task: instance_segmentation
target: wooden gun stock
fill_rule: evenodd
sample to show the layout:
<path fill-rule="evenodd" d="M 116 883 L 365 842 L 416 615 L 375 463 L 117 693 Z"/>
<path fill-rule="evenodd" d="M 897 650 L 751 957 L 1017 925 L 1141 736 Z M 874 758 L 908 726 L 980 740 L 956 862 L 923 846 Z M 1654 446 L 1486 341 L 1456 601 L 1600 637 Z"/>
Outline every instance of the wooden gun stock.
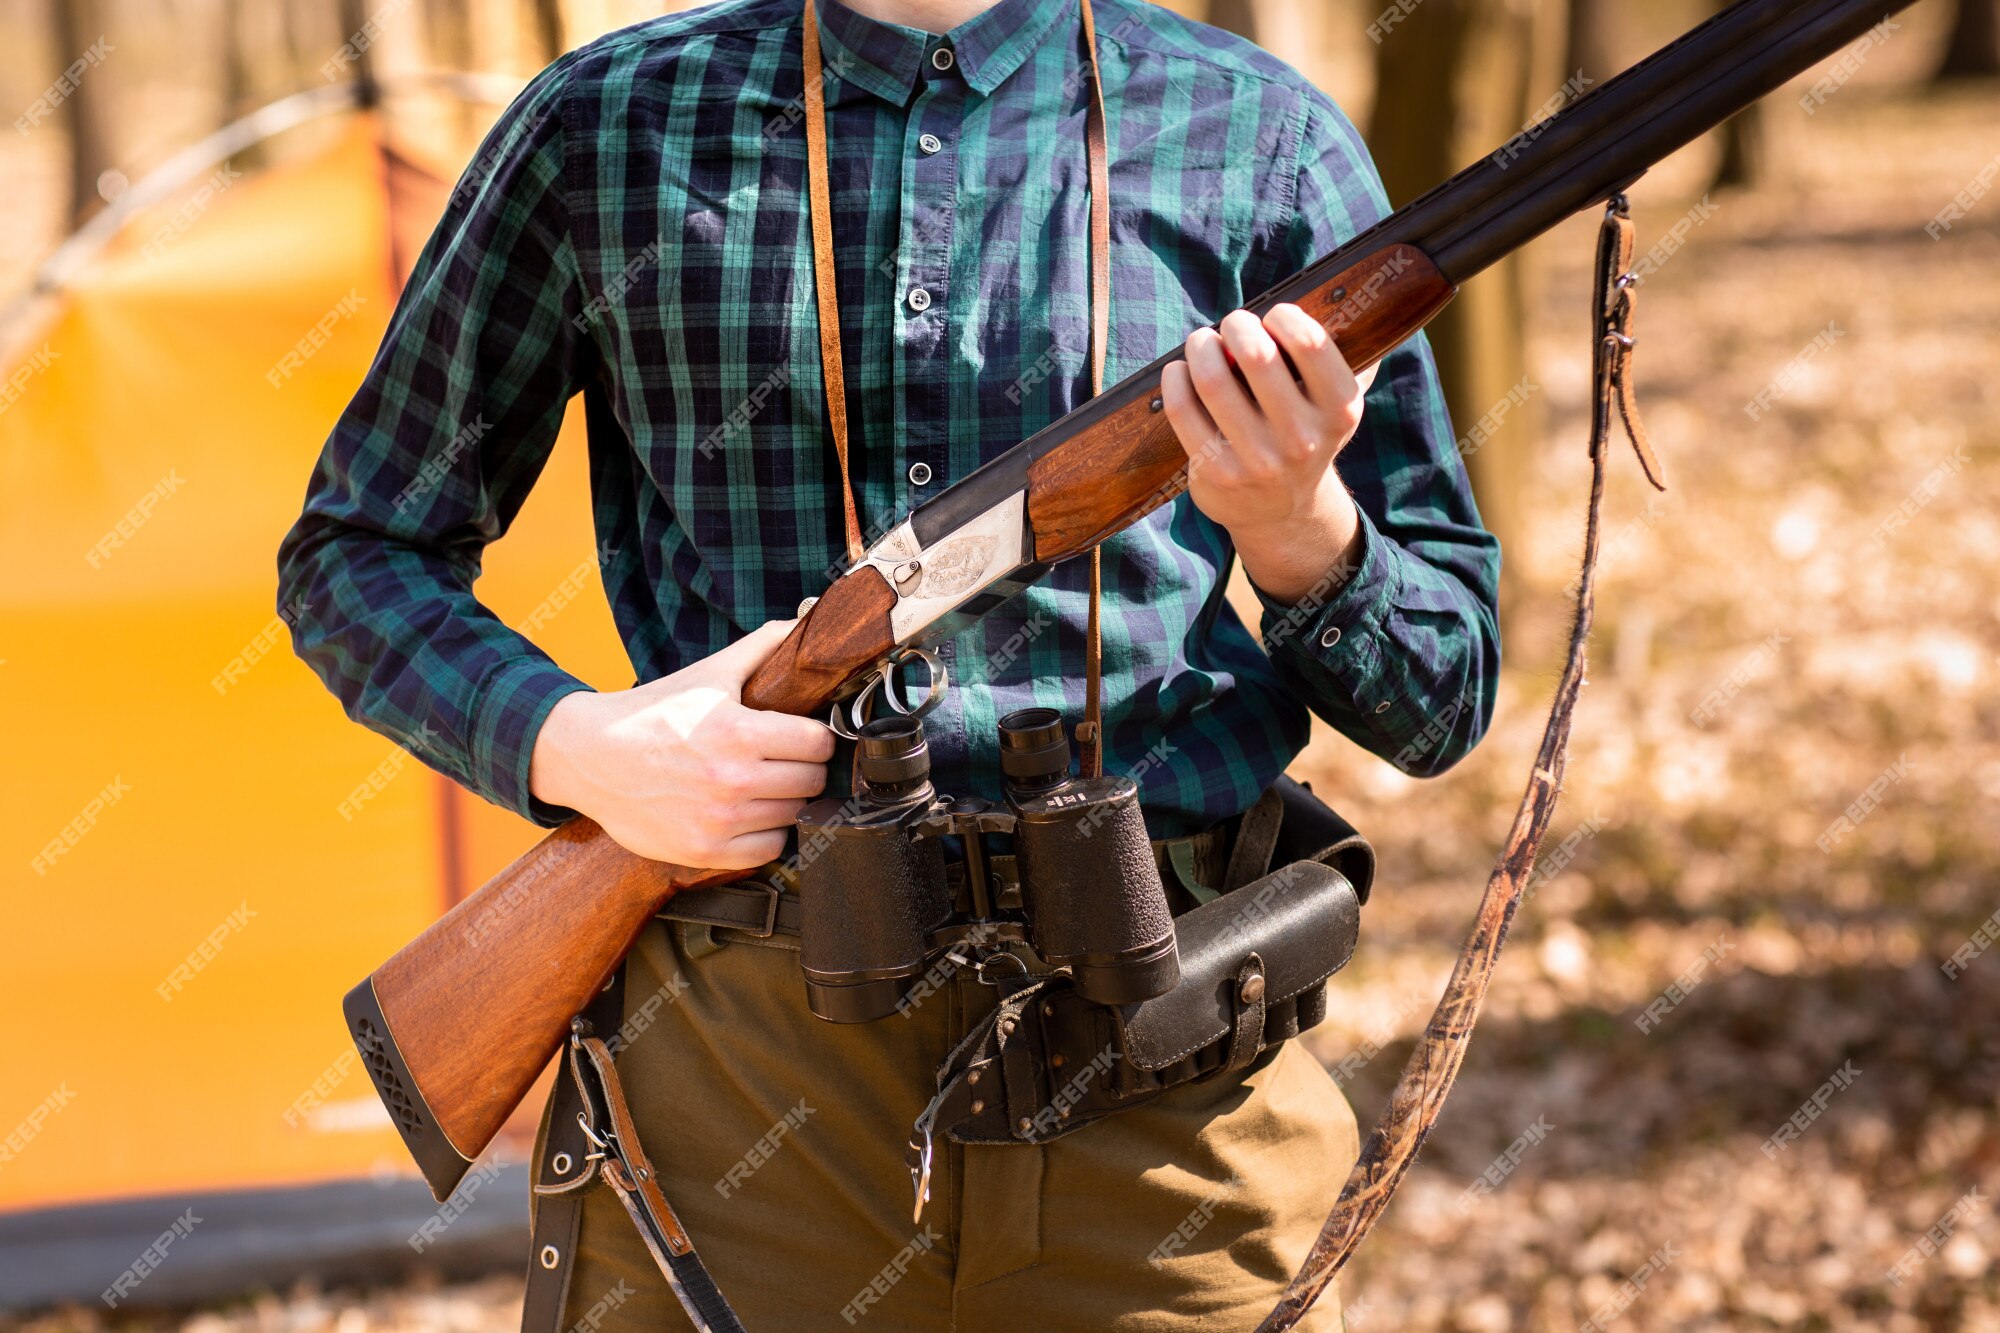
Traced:
<path fill-rule="evenodd" d="M 561 1044 L 570 1022 L 616 967 L 649 917 L 676 890 L 731 876 L 644 860 L 617 845 L 592 821 L 579 818 L 561 827 L 425 930 L 349 993 L 343 1004 L 349 1031 L 382 1100 L 436 1197 L 443 1201 L 502 1126 Z"/>
<path fill-rule="evenodd" d="M 676 891 L 740 878 L 742 874 L 652 862 L 623 849 L 588 818 L 564 824 L 440 918 L 350 992 L 343 1003 L 348 1029 L 379 1095 L 436 1198 L 443 1201 L 492 1140 L 561 1046 L 573 1017 L 610 976 L 647 922 Z M 746 684 L 745 701 L 755 707 L 810 716 L 825 709 L 845 682 L 891 649 L 887 612 L 895 595 L 872 569 L 862 569 L 837 582 Z"/>

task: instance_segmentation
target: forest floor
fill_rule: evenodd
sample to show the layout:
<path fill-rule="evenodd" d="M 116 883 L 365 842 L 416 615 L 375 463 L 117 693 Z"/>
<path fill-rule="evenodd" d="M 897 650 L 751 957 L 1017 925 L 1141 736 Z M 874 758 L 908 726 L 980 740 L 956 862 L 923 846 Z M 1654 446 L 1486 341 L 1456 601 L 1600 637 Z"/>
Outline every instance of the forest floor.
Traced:
<path fill-rule="evenodd" d="M 1675 489 L 1654 501 L 1625 453 L 1613 457 L 1594 668 L 1578 717 L 1568 790 L 1449 1109 L 1397 1200 L 1343 1279 L 1351 1328 L 1366 1330 L 2000 1329 L 2000 1117 L 2000 959 L 1963 953 L 2000 898 L 2000 190 L 1935 240 L 1925 227 L 2000 154 L 2000 93 L 1888 97 L 1857 87 L 1810 116 L 1782 97 L 1770 107 L 1768 175 L 1755 191 L 1727 194 L 1642 288 L 1638 380 Z M 1381 871 L 1355 962 L 1334 984 L 1330 1017 L 1309 1042 L 1329 1066 L 1373 1051 L 1346 1085 L 1364 1125 L 1372 1122 L 1441 988 L 1528 770 L 1561 657 L 1585 487 L 1587 219 L 1541 246 L 1530 364 L 1545 428 L 1530 458 L 1529 526 L 1510 543 L 1509 667 L 1494 729 L 1477 754 L 1444 778 L 1419 784 L 1323 735 L 1301 767 L 1381 848 Z M 520 1282 L 504 1275 L 476 1283 L 275 1296 L 173 1321 L 189 1333 L 502 1329 L 516 1326 Z M 1636 193 L 1645 246 L 1665 235 L 1696 197 L 1648 183 Z M 40 1328 L 93 1326 L 68 1315 Z M 1796 1113 L 1802 1132 L 1772 1140 Z"/>

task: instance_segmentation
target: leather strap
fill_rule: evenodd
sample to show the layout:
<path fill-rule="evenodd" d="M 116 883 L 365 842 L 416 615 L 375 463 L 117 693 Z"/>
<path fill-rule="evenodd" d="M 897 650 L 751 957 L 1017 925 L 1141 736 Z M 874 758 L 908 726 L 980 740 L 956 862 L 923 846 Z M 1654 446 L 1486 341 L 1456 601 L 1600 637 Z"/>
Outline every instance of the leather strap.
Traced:
<path fill-rule="evenodd" d="M 1631 370 L 1636 341 L 1630 332 L 1635 311 L 1636 283 L 1630 269 L 1636 246 L 1636 228 L 1622 194 L 1606 209 L 1597 256 L 1595 330 L 1598 351 L 1599 403 L 1607 408 L 1614 401 L 1627 436 L 1649 481 L 1660 491 L 1667 489 L 1663 469 L 1640 417 Z"/>
<path fill-rule="evenodd" d="M 815 0 L 806 0 L 803 24 L 803 69 L 808 181 L 820 344 L 827 409 L 841 478 L 847 558 L 850 564 L 860 562 L 866 551 L 851 478 L 847 411 L 844 390 L 844 369 L 833 244 L 831 194 L 825 109 L 825 80 Z"/>
<path fill-rule="evenodd" d="M 803 912 L 798 894 L 782 892 L 777 885 L 753 879 L 736 883 L 683 891 L 671 897 L 658 914 L 661 918 L 692 924 L 736 930 L 761 940 L 780 935 L 795 938 L 801 934 Z"/>
<path fill-rule="evenodd" d="M 1240 819 L 1222 886 L 1223 892 L 1231 892 L 1263 876 L 1271 866 L 1285 814 L 1285 802 L 1275 784 L 1265 792 Z"/>
<path fill-rule="evenodd" d="M 808 192 L 824 389 L 840 474 L 848 561 L 856 563 L 866 554 L 851 472 L 843 357 L 837 295 L 822 51 L 815 2 L 806 0 L 803 27 L 804 116 L 808 151 Z M 1080 0 L 1081 22 L 1086 44 L 1089 92 L 1086 119 L 1090 222 L 1091 347 L 1089 352 L 1092 397 L 1103 391 L 1108 357 L 1111 225 L 1107 124 L 1093 10 L 1089 0 Z M 1100 549 L 1091 549 L 1084 716 L 1076 731 L 1084 778 L 1102 775 L 1102 649 L 1101 626 L 1102 566 Z"/>
<path fill-rule="evenodd" d="M 1233 979 L 1236 1009 L 1225 1054 L 1224 1073 L 1237 1073 L 1247 1069 L 1263 1050 L 1266 1014 L 1266 980 L 1263 958 L 1253 951 L 1240 964 Z"/>
<path fill-rule="evenodd" d="M 782 862 L 757 872 L 760 878 L 687 890 L 675 894 L 656 914 L 661 919 L 733 931 L 754 939 L 799 938 L 802 927 L 802 908 L 794 877 Z M 1244 834 L 1234 831 L 1227 820 L 1197 834 L 1150 844 L 1163 879 L 1173 875 L 1203 903 L 1217 895 L 1203 885 L 1224 882 L 1239 863 L 1230 850 Z M 1243 879 L 1245 883 L 1262 875 L 1269 866 L 1284 803 L 1274 786 L 1255 809 L 1272 811 L 1271 837 L 1249 855 L 1255 866 Z M 1019 895 L 1019 878 L 1015 857 L 1001 853 L 987 858 L 990 889 L 996 900 Z M 946 866 L 956 903 L 962 908 L 970 908 L 960 862 Z M 1367 879 L 1349 875 L 1359 888 Z"/>
<path fill-rule="evenodd" d="M 533 1236 L 521 1327 L 524 1333 L 554 1333 L 564 1327 L 564 1314 L 580 1230 L 583 1200 L 589 1187 L 596 1183 L 603 1156 L 591 1143 L 591 1114 L 581 1085 L 575 1077 L 558 1077 L 551 1096 L 540 1161 L 534 1162 Z M 602 1030 L 615 1030 L 622 1020 L 624 969 L 620 968 L 584 1011 L 584 1019 Z"/>
<path fill-rule="evenodd" d="M 1576 612 L 1564 667 L 1533 768 L 1504 846 L 1481 899 L 1476 919 L 1428 1027 L 1407 1061 L 1384 1113 L 1365 1141 L 1358 1160 L 1307 1257 L 1258 1333 L 1276 1333 L 1293 1328 L 1338 1273 L 1385 1209 L 1438 1118 L 1463 1060 L 1508 931 L 1522 902 L 1563 783 L 1574 711 L 1586 675 L 1587 645 L 1593 620 L 1603 501 L 1614 406 L 1650 481 L 1664 490 L 1659 463 L 1638 420 L 1630 383 L 1633 230 L 1625 196 L 1611 198 L 1601 227 L 1596 266 L 1594 374 L 1595 406 L 1589 450 L 1592 470 Z"/>
<path fill-rule="evenodd" d="M 744 1333 L 743 1326 L 708 1272 L 687 1233 L 661 1191 L 656 1171 L 643 1150 L 610 1049 L 588 1021 L 579 1018 L 573 1025 L 568 1061 L 572 1076 L 584 1095 L 588 1135 L 602 1157 L 598 1172 L 619 1199 L 665 1279 L 699 1333 Z M 602 1106 L 602 1119 L 594 1112 Z"/>
<path fill-rule="evenodd" d="M 1093 397 L 1103 392 L 1108 354 L 1111 234 L 1108 133 L 1094 16 L 1089 0 L 1080 0 L 1081 21 L 1088 58 L 1090 100 L 1086 110 L 1086 145 L 1089 171 L 1091 299 L 1091 337 L 1090 360 Z M 1086 779 L 1101 776 L 1103 765 L 1102 708 L 1102 637 L 1101 630 L 1102 564 L 1101 546 L 1091 548 L 1087 632 L 1084 720 L 1076 731 L 1081 750 L 1080 773 Z"/>
<path fill-rule="evenodd" d="M 572 1038 L 563 1058 L 568 1077 L 559 1077 L 552 1097 L 542 1159 L 535 1164 L 533 1252 L 522 1319 L 523 1333 L 551 1333 L 561 1328 L 580 1230 L 583 1199 L 589 1187 L 601 1179 L 617 1195 L 690 1320 L 701 1333 L 744 1333 L 743 1326 L 713 1281 L 660 1188 L 656 1171 L 643 1150 L 609 1046 L 596 1032 L 617 1030 L 623 1018 L 623 971 L 622 967 L 572 1024 Z"/>

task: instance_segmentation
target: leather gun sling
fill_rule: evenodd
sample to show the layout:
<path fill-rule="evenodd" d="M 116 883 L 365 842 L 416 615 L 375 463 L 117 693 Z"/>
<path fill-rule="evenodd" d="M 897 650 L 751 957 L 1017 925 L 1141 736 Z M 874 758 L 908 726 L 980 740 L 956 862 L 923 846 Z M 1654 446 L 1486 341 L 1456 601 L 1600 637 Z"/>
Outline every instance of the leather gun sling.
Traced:
<path fill-rule="evenodd" d="M 1594 276 L 1593 420 L 1590 443 L 1591 479 L 1574 619 L 1563 668 L 1531 775 L 1447 987 L 1392 1091 L 1387 1108 L 1361 1147 L 1361 1154 L 1304 1262 L 1256 1333 L 1281 1333 L 1294 1327 L 1338 1273 L 1381 1215 L 1440 1115 L 1462 1062 L 1509 928 L 1529 889 L 1541 844 L 1563 785 L 1574 711 L 1585 677 L 1601 541 L 1601 512 L 1615 411 L 1650 483 L 1665 491 L 1664 471 L 1639 418 L 1630 374 L 1635 280 L 1631 272 L 1635 231 L 1624 195 L 1611 197 L 1601 224 Z"/>
<path fill-rule="evenodd" d="M 542 1155 L 535 1165 L 532 1257 L 522 1317 L 523 1330 L 562 1329 L 581 1230 L 583 1196 L 600 1180 L 614 1191 L 693 1325 L 701 1333 L 745 1333 L 743 1326 L 715 1283 L 660 1188 L 656 1171 L 641 1147 L 609 1043 L 598 1034 L 618 1032 L 623 1016 L 623 972 L 621 968 L 572 1025 L 572 1034 L 542 1132 Z M 595 1323 L 588 1315 L 578 1325 Z"/>
<path fill-rule="evenodd" d="M 804 116 L 808 150 L 808 184 L 818 323 L 827 413 L 840 473 L 848 562 L 858 563 L 866 551 L 851 475 L 849 431 L 834 251 L 823 59 L 815 4 L 805 4 L 803 30 Z M 1106 115 L 1093 12 L 1089 0 L 1080 0 L 1081 20 L 1087 55 L 1089 99 L 1086 109 L 1086 151 L 1088 163 L 1091 343 L 1090 364 L 1092 396 L 1103 392 L 1108 357 L 1111 223 Z M 1087 629 L 1084 719 L 1077 728 L 1083 777 L 1097 777 L 1102 771 L 1101 676 L 1101 549 L 1092 547 Z"/>

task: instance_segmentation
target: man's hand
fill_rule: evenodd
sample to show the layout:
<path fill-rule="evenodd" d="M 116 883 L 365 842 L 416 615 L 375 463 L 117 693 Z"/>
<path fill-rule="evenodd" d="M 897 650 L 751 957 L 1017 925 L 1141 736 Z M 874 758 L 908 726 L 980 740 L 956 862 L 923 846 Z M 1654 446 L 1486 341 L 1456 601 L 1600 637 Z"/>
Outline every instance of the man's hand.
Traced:
<path fill-rule="evenodd" d="M 587 814 L 624 848 L 649 859 L 708 869 L 748 869 L 777 858 L 800 807 L 823 790 L 835 740 L 827 726 L 813 720 L 747 708 L 740 701 L 743 684 L 797 622 L 775 620 L 700 663 L 624 692 L 567 694 L 551 710 L 531 752 L 530 787 L 536 798 Z"/>
<path fill-rule="evenodd" d="M 1262 320 L 1241 309 L 1221 321 L 1220 332 L 1203 328 L 1188 338 L 1184 363 L 1169 364 L 1162 378 L 1164 408 L 1189 459 L 1190 492 L 1197 508 L 1228 530 L 1251 581 L 1277 602 L 1296 602 L 1323 585 L 1329 573 L 1350 560 L 1361 533 L 1353 499 L 1335 471 L 1334 461 L 1359 427 L 1372 370 L 1358 380 L 1324 328 L 1294 304 L 1280 304 Z M 1243 377 L 1240 381 L 1228 363 L 1232 356 Z"/>

